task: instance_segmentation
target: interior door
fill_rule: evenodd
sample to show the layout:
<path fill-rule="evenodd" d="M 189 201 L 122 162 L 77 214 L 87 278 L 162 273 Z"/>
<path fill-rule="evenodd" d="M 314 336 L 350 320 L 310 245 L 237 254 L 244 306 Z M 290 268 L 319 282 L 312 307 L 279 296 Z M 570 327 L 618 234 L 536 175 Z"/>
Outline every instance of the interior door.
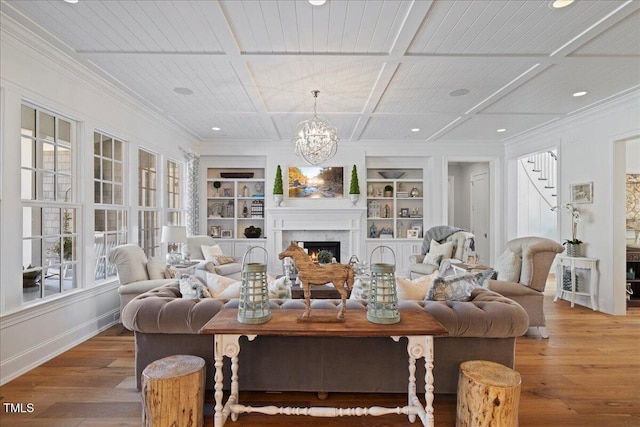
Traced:
<path fill-rule="evenodd" d="M 488 169 L 471 175 L 471 186 L 470 215 L 471 231 L 475 236 L 475 242 L 478 261 L 487 265 L 490 260 L 489 248 L 490 222 L 489 224 L 490 206 L 489 176 Z"/>

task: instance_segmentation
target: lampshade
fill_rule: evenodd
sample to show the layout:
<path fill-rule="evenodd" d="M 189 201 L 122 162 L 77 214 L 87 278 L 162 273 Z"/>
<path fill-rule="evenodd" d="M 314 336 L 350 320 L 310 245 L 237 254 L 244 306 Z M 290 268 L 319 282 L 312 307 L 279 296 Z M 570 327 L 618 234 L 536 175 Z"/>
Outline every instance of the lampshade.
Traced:
<path fill-rule="evenodd" d="M 162 230 L 161 241 L 163 243 L 187 243 L 186 226 L 163 226 Z"/>
<path fill-rule="evenodd" d="M 337 144 L 339 140 L 337 136 L 337 130 L 327 120 L 317 116 L 316 103 L 319 91 L 315 90 L 311 92 L 314 96 L 314 114 L 311 119 L 300 122 L 297 126 L 295 135 L 293 139 L 295 146 L 295 154 L 303 158 L 308 164 L 317 165 L 333 157 L 337 151 Z"/>

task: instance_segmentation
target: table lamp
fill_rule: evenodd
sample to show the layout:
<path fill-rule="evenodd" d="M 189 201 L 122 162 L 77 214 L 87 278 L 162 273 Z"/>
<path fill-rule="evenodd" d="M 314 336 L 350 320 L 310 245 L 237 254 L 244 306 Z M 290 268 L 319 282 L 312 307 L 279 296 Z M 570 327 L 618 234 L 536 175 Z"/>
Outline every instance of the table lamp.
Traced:
<path fill-rule="evenodd" d="M 182 257 L 181 253 L 177 251 L 179 244 L 187 242 L 186 230 L 186 226 L 163 226 L 161 238 L 161 242 L 168 244 L 169 253 L 167 255 L 167 263 L 170 265 L 174 265 L 180 262 Z"/>

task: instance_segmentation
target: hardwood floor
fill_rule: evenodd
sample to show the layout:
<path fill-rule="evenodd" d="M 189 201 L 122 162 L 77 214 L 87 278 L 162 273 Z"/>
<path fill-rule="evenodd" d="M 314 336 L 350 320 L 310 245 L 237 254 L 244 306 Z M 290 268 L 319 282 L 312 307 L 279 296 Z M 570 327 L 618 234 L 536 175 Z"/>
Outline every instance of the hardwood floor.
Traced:
<path fill-rule="evenodd" d="M 627 316 L 609 316 L 577 305 L 573 310 L 566 301 L 552 302 L 553 296 L 548 290 L 545 303 L 550 339 L 523 337 L 517 343 L 516 370 L 522 374 L 522 390 L 519 411 L 520 427 L 538 426 L 623 427 L 640 426 L 640 308 L 631 308 Z M 66 426 L 139 426 L 141 421 L 140 393 L 136 390 L 133 374 L 134 343 L 132 332 L 118 333 L 114 327 L 0 388 L 0 426 Z M 272 404 L 280 406 L 326 405 L 346 407 L 379 405 L 388 406 L 401 406 L 405 404 L 405 395 L 351 394 L 330 394 L 327 400 L 320 401 L 312 393 L 241 393 L 241 403 Z M 323 418 L 284 416 L 269 417 L 256 414 L 242 414 L 236 422 L 228 421 L 229 426 L 368 426 L 414 426 L 403 416 Z M 435 404 L 436 426 L 455 426 L 455 396 L 436 395 Z M 213 426 L 211 414 L 213 398 L 209 392 L 207 398 L 205 425 Z M 28 403 L 33 404 L 33 411 L 29 411 Z"/>

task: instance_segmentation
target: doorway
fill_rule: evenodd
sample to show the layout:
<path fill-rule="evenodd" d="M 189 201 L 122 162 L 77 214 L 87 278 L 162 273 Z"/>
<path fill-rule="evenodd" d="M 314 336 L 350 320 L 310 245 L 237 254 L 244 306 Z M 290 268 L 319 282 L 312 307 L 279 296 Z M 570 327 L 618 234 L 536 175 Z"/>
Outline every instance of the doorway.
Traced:
<path fill-rule="evenodd" d="M 490 265 L 491 259 L 491 247 L 489 239 L 491 235 L 490 224 L 491 213 L 490 191 L 490 162 L 474 162 L 456 161 L 448 163 L 447 175 L 448 179 L 448 225 L 455 226 L 471 232 L 475 235 L 476 250 L 478 262 Z"/>

